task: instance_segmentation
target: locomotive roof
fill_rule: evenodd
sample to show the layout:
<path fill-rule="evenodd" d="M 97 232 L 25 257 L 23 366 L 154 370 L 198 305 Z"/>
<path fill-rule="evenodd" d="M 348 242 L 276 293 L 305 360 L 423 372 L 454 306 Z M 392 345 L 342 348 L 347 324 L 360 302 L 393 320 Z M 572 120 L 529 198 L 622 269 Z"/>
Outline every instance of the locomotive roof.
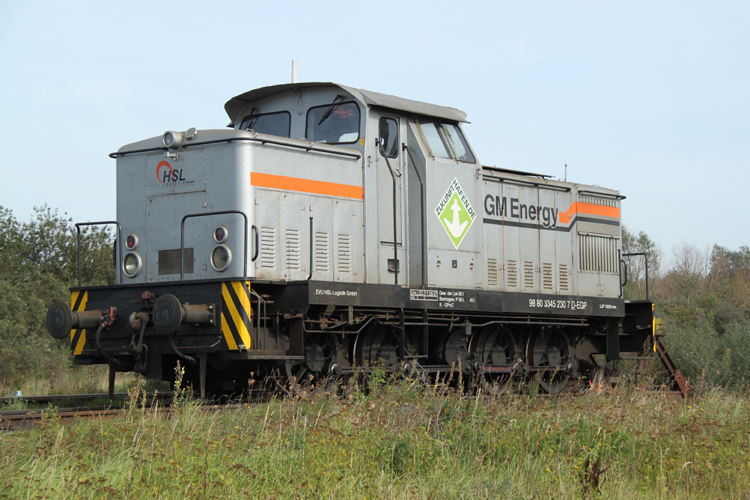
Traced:
<path fill-rule="evenodd" d="M 279 93 L 296 89 L 314 87 L 332 87 L 342 89 L 369 106 L 374 106 L 445 119 L 458 122 L 466 122 L 466 113 L 455 108 L 441 106 L 361 89 L 357 89 L 330 82 L 308 82 L 306 83 L 293 83 L 269 86 L 249 91 L 234 97 L 225 104 L 225 109 L 232 122 L 236 121 L 240 112 L 248 103 Z"/>

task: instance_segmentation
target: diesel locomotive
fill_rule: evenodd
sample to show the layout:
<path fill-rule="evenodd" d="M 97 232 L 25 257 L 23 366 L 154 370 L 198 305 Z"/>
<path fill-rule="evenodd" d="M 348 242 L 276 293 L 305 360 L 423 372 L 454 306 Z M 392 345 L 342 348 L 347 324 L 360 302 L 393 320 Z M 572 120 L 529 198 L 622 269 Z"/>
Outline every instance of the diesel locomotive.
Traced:
<path fill-rule="evenodd" d="M 560 392 L 574 379 L 591 375 L 606 362 L 636 356 L 653 331 L 653 303 L 623 300 L 624 271 L 621 253 L 621 195 L 616 190 L 556 180 L 550 176 L 482 165 L 463 132 L 466 114 L 460 110 L 330 83 L 291 83 L 255 89 L 230 99 L 224 106 L 231 123 L 224 129 L 173 131 L 122 147 L 116 153 L 117 221 L 90 224 L 111 224 L 115 233 L 116 285 L 72 287 L 70 301 L 51 305 L 46 324 L 52 337 L 69 340 L 75 364 L 109 364 L 111 389 L 116 372 L 135 371 L 156 379 L 172 380 L 177 361 L 187 368 L 186 376 L 202 394 L 246 389 L 249 379 L 275 373 L 296 381 L 350 373 L 378 362 L 392 372 L 409 367 L 432 373 L 459 369 L 489 382 L 537 376 L 544 391 Z"/>

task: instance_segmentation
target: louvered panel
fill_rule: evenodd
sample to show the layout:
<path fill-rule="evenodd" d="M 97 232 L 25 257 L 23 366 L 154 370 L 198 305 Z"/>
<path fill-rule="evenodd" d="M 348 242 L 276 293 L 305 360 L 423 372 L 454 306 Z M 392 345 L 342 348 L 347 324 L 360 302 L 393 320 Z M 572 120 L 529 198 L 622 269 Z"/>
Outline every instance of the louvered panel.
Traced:
<path fill-rule="evenodd" d="M 579 267 L 580 271 L 598 272 L 612 274 L 618 274 L 618 256 L 617 252 L 619 244 L 619 238 L 585 234 L 579 234 Z"/>
<path fill-rule="evenodd" d="M 518 288 L 518 276 L 517 261 L 513 260 L 508 260 L 506 264 L 507 288 Z"/>
<path fill-rule="evenodd" d="M 559 292 L 569 292 L 569 277 L 568 266 L 565 264 L 560 264 L 558 267 L 558 276 Z"/>
<path fill-rule="evenodd" d="M 266 269 L 276 269 L 276 229 L 268 227 L 261 227 L 260 232 L 260 267 Z"/>
<path fill-rule="evenodd" d="M 534 263 L 529 261 L 524 261 L 524 268 L 523 272 L 524 282 L 524 288 L 529 289 L 534 288 Z"/>
<path fill-rule="evenodd" d="M 293 229 L 287 229 L 285 233 L 286 239 L 286 268 L 290 270 L 300 270 L 301 266 L 301 234 L 299 230 Z"/>
<path fill-rule="evenodd" d="M 337 234 L 337 252 L 338 272 L 343 273 L 351 273 L 352 266 L 351 265 L 352 260 L 351 255 L 351 236 L 347 234 Z"/>
<path fill-rule="evenodd" d="M 617 207 L 617 200 L 611 199 L 602 198 L 590 196 L 579 196 L 578 200 L 583 203 L 593 204 L 597 205 L 613 207 Z"/>
<path fill-rule="evenodd" d="M 487 268 L 488 286 L 493 288 L 497 288 L 498 284 L 498 277 L 499 273 L 498 272 L 497 259 L 491 258 L 487 258 Z"/>
<path fill-rule="evenodd" d="M 542 270 L 542 286 L 545 291 L 554 291 L 554 286 L 553 265 L 550 263 L 543 263 Z"/>
<path fill-rule="evenodd" d="M 315 272 L 330 272 L 330 238 L 328 233 L 316 232 L 315 235 Z"/>

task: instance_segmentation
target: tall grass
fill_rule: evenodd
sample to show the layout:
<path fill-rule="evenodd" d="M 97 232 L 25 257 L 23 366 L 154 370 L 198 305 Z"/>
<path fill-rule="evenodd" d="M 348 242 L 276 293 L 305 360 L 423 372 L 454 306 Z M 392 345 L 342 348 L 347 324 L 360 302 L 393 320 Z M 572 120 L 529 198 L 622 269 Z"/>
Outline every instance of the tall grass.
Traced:
<path fill-rule="evenodd" d="M 0 480 L 0 498 L 420 498 L 748 498 L 750 492 L 750 403 L 746 397 L 715 390 L 691 401 L 642 390 L 630 383 L 612 391 L 557 398 L 514 393 L 490 398 L 480 391 L 467 396 L 434 381 L 411 378 L 392 380 L 383 374 L 361 385 L 355 381 L 323 389 L 290 392 L 288 396 L 257 405 L 238 405 L 229 411 L 211 412 L 185 399 L 169 417 L 134 405 L 126 415 L 116 419 L 86 419 L 67 426 L 52 418 L 37 429 L 0 435 L 0 467 L 6 472 Z"/>
<path fill-rule="evenodd" d="M 5 379 L 0 379 L 0 396 L 10 396 L 16 391 L 20 390 L 24 396 L 40 396 L 51 395 L 104 393 L 108 391 L 109 379 L 108 365 L 99 365 L 68 367 L 69 359 L 60 357 L 64 364 L 47 377 L 26 377 L 22 375 L 12 381 Z M 115 392 L 125 392 L 140 375 L 132 372 L 117 373 Z M 168 383 L 159 384 L 160 388 L 168 387 Z M 149 386 L 155 386 L 152 382 Z"/>

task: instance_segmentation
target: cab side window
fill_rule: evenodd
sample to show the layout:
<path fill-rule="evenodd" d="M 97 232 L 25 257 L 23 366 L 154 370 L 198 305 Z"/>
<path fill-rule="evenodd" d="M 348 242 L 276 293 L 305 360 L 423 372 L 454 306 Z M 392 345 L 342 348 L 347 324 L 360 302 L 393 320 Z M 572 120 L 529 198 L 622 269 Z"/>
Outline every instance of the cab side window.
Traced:
<path fill-rule="evenodd" d="M 306 128 L 306 139 L 310 141 L 331 144 L 341 144 L 354 143 L 359 140 L 360 114 L 359 107 L 353 102 L 337 103 L 310 108 L 307 113 Z"/>
<path fill-rule="evenodd" d="M 386 117 L 381 117 L 379 121 L 379 137 L 383 146 L 383 148 L 388 158 L 397 158 L 399 149 L 398 124 L 395 119 Z"/>
<path fill-rule="evenodd" d="M 290 124 L 291 116 L 288 111 L 274 113 L 260 114 L 256 115 L 252 114 L 245 117 L 242 121 L 239 128 L 241 130 L 252 130 L 258 133 L 266 134 L 290 138 Z"/>

